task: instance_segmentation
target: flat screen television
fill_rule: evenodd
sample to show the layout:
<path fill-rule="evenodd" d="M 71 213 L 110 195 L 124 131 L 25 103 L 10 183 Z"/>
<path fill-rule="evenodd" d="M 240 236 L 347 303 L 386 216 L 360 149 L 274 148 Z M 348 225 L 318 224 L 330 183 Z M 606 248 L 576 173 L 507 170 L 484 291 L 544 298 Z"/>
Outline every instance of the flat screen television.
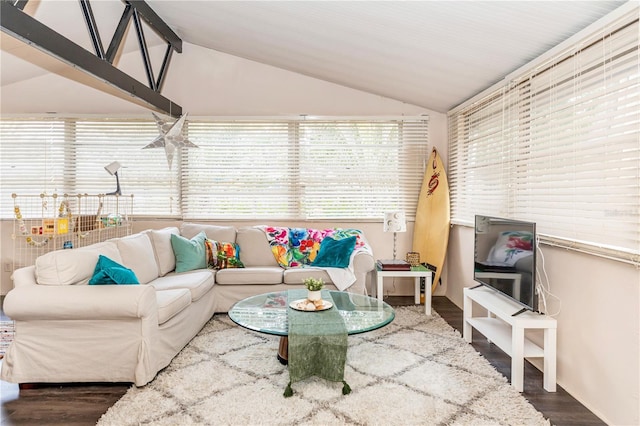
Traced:
<path fill-rule="evenodd" d="M 522 305 L 523 309 L 538 312 L 538 296 L 536 290 L 536 224 L 532 222 L 521 221 L 489 216 L 475 215 L 474 261 L 474 280 L 479 283 L 508 297 Z"/>

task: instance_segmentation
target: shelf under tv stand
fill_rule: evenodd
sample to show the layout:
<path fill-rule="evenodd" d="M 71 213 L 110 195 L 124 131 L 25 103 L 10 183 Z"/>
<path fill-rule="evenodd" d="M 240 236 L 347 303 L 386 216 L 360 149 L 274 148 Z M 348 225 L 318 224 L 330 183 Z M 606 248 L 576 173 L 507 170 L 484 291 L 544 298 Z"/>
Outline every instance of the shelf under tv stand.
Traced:
<path fill-rule="evenodd" d="M 543 384 L 544 389 L 550 392 L 556 392 L 556 340 L 557 322 L 554 318 L 529 311 L 523 312 L 515 316 L 522 306 L 502 295 L 486 287 L 464 288 L 464 312 L 463 337 L 468 343 L 472 343 L 472 332 L 474 328 L 511 357 L 511 383 L 518 391 L 523 392 L 524 376 L 524 358 L 544 357 Z M 527 329 L 544 329 L 544 348 L 538 345 L 524 336 Z M 486 317 L 473 317 L 473 310 L 474 302 L 489 312 Z"/>

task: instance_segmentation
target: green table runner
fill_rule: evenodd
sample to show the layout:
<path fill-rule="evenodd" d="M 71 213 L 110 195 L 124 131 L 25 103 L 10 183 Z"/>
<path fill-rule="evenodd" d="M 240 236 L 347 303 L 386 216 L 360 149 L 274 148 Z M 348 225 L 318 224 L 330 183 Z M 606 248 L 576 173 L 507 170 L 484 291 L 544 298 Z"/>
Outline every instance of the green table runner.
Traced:
<path fill-rule="evenodd" d="M 325 311 L 313 312 L 299 311 L 288 307 L 288 365 L 290 376 L 290 381 L 283 396 L 287 397 L 293 394 L 291 384 L 305 379 L 315 375 L 330 381 L 342 381 L 344 385 L 342 393 L 347 395 L 350 391 L 350 387 L 344 380 L 344 369 L 346 361 L 347 347 L 347 332 L 344 322 L 333 301 L 330 293 L 326 290 L 322 290 L 322 299 L 334 303 L 333 307 Z M 288 302 L 306 298 L 307 290 L 302 289 L 288 290 Z"/>

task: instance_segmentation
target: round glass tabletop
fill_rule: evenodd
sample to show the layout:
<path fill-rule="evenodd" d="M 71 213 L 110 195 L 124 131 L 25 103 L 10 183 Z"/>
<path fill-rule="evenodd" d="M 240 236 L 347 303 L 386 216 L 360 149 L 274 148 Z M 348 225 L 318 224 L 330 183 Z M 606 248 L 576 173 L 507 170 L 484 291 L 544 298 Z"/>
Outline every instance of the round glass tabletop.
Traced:
<path fill-rule="evenodd" d="M 290 301 L 302 298 L 306 295 L 306 290 L 295 289 L 252 296 L 235 304 L 228 313 L 231 320 L 241 326 L 255 331 L 282 336 L 288 336 L 288 314 Z M 362 333 L 380 328 L 390 323 L 395 318 L 395 313 L 392 307 L 387 303 L 371 297 L 347 292 L 323 290 L 323 299 L 332 301 L 344 321 L 348 334 Z M 316 312 L 308 312 L 310 316 Z"/>

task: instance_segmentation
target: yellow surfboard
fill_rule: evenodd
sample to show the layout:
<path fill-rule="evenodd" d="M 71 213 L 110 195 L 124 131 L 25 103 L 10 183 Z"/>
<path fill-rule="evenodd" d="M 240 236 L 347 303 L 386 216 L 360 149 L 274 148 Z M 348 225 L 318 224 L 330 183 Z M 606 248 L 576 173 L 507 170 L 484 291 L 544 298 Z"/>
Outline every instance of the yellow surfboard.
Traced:
<path fill-rule="evenodd" d="M 435 147 L 433 148 L 421 188 L 417 207 L 413 238 L 413 251 L 420 253 L 420 262 L 435 270 L 432 283 L 432 293 L 436 289 L 441 275 L 447 249 L 450 225 L 450 198 L 448 181 L 442 160 Z"/>

